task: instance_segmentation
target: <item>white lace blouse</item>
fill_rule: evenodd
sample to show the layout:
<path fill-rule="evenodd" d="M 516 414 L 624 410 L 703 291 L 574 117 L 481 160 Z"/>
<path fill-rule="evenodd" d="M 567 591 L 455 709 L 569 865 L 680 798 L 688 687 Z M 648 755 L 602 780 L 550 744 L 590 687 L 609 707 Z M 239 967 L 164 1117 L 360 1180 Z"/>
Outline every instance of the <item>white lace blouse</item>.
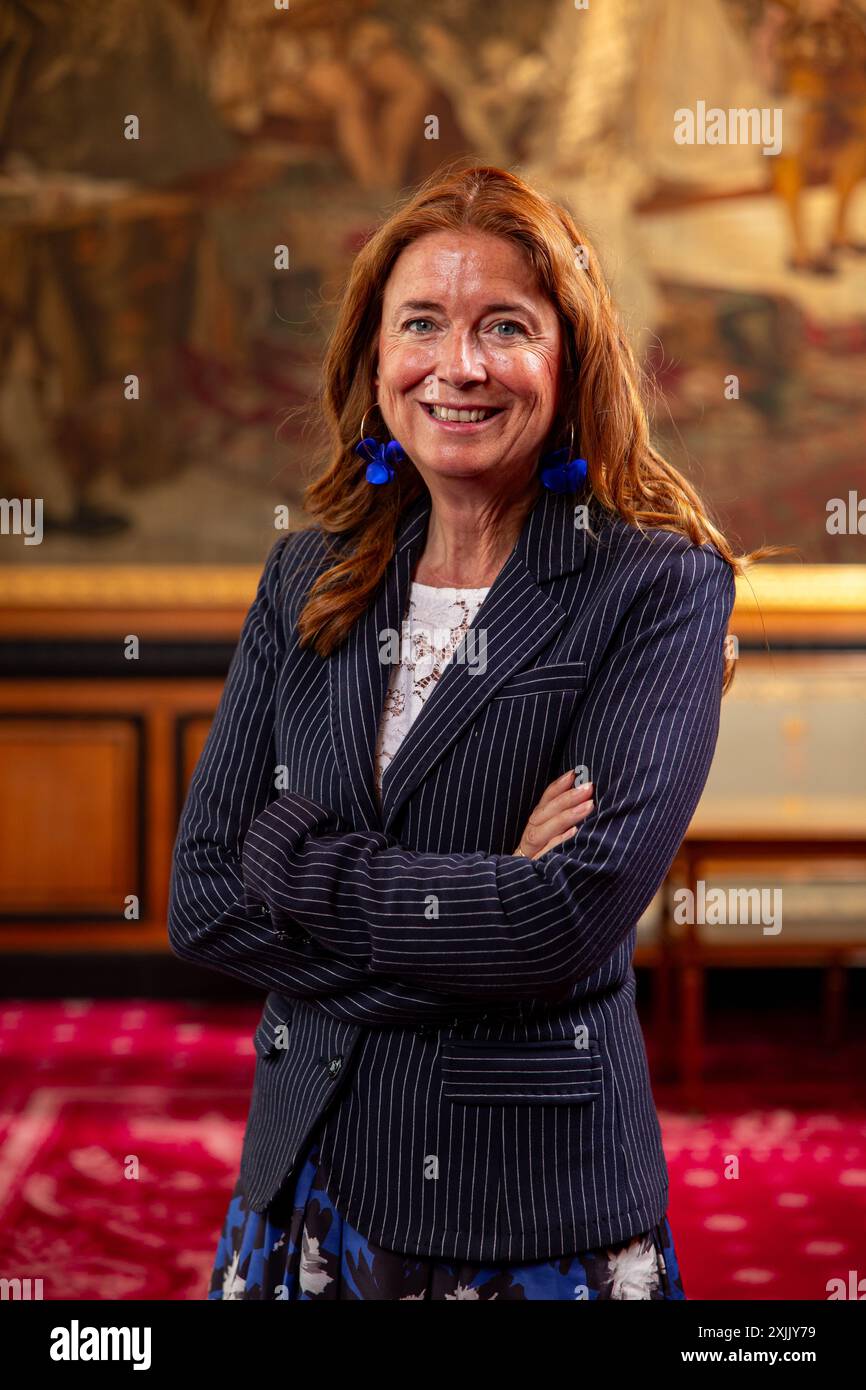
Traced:
<path fill-rule="evenodd" d="M 488 592 L 488 588 L 456 588 L 431 586 L 412 582 L 407 616 L 403 623 L 400 664 L 393 665 L 378 732 L 376 755 L 376 788 L 381 801 L 381 782 L 384 771 L 448 663 Z"/>

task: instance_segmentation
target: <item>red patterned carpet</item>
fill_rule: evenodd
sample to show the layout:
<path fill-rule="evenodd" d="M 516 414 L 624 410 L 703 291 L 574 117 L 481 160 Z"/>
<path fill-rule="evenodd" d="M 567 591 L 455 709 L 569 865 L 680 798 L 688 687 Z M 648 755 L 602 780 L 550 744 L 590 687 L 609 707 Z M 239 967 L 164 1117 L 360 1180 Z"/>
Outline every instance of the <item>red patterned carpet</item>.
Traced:
<path fill-rule="evenodd" d="M 200 1299 L 205 1295 L 215 1245 L 236 1172 L 254 1064 L 251 1036 L 258 1012 L 254 1006 L 72 1001 L 7 1004 L 0 1011 L 0 1217 L 4 1234 L 0 1277 L 42 1279 L 45 1299 Z M 829 1109 L 828 1088 L 804 1083 L 800 1102 L 790 1080 L 773 1081 L 771 1058 L 761 1079 L 761 1049 L 740 1043 L 749 1059 L 733 1097 L 724 1081 L 707 1089 L 714 1108 L 704 1116 L 677 1113 L 657 1090 L 672 1183 L 669 1213 L 688 1296 L 694 1299 L 827 1299 L 827 1281 L 866 1269 L 866 1113 L 852 1086 L 840 1087 Z"/>

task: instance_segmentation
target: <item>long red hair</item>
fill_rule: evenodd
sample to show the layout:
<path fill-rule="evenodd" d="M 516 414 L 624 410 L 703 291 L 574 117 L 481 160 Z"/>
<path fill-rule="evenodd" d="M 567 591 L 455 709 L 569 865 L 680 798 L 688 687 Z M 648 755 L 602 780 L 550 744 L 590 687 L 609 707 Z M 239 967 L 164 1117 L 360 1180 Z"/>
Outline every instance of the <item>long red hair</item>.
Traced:
<path fill-rule="evenodd" d="M 370 487 L 355 449 L 363 417 L 369 415 L 364 432 L 388 436 L 376 414 L 373 382 L 384 288 L 396 259 L 406 246 L 431 231 L 476 229 L 516 243 L 530 260 L 539 286 L 559 312 L 564 346 L 564 388 L 550 438 L 569 443 L 571 425 L 588 469 L 585 495 L 637 528 L 654 527 L 680 532 L 697 544 L 711 541 L 736 574 L 783 548 L 770 546 L 739 556 L 709 516 L 693 486 L 650 444 L 648 416 L 642 397 L 648 386 L 621 326 L 593 248 L 569 211 L 510 171 L 488 166 L 459 167 L 460 162 L 432 175 L 380 225 L 355 257 L 326 350 L 320 392 L 312 407 L 324 418 L 330 438 L 325 464 L 304 493 L 304 509 L 326 535 L 340 538 L 329 565 L 313 584 L 298 618 L 299 641 L 326 656 L 339 646 L 376 591 L 393 554 L 399 517 L 426 486 L 410 458 L 397 465 L 393 481 L 386 487 Z M 734 660 L 726 656 L 723 690 L 733 678 Z"/>

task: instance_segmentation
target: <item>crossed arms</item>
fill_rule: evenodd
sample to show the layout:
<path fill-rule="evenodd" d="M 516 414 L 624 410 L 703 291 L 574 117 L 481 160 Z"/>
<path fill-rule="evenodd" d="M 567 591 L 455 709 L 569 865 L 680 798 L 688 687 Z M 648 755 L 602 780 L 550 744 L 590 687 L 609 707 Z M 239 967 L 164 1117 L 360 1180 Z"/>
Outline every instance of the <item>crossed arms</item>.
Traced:
<path fill-rule="evenodd" d="M 535 860 L 489 853 L 433 854 L 409 850 L 383 831 L 353 831 L 330 809 L 291 792 L 273 796 L 275 699 L 282 648 L 278 603 L 281 541 L 273 547 L 246 619 L 211 731 L 192 781 L 177 837 L 169 912 L 169 937 L 174 953 L 291 997 L 310 999 L 329 1012 L 375 1024 L 450 1019 L 461 1012 L 542 996 L 559 997 L 606 962 L 644 911 L 666 874 L 703 790 L 717 740 L 725 632 L 735 596 L 732 571 L 710 547 L 674 552 L 623 616 L 575 714 L 567 740 L 567 755 L 590 769 L 597 807 L 566 844 Z"/>

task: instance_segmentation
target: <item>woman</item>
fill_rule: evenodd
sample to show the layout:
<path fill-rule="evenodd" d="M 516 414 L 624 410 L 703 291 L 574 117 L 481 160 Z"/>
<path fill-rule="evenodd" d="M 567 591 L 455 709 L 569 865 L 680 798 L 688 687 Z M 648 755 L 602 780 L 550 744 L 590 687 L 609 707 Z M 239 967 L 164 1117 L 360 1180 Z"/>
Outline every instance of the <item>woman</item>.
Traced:
<path fill-rule="evenodd" d="M 325 359 L 323 406 L 334 441 L 330 463 L 305 498 L 317 525 L 277 540 L 266 563 L 182 817 L 175 855 L 169 927 L 174 952 L 270 990 L 255 1037 L 256 1078 L 237 1186 L 229 1208 L 211 1282 L 211 1298 L 685 1298 L 666 1210 L 668 1179 L 634 999 L 635 925 L 666 875 L 705 783 L 716 740 L 735 572 L 742 567 L 688 485 L 651 447 L 634 364 L 588 242 L 568 213 L 512 174 L 480 166 L 435 177 L 388 219 L 357 256 Z"/>

